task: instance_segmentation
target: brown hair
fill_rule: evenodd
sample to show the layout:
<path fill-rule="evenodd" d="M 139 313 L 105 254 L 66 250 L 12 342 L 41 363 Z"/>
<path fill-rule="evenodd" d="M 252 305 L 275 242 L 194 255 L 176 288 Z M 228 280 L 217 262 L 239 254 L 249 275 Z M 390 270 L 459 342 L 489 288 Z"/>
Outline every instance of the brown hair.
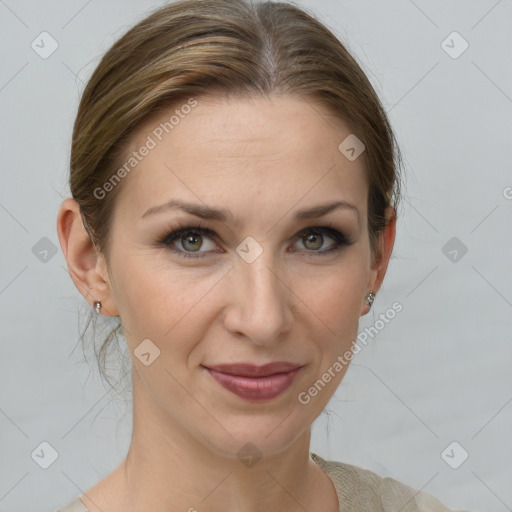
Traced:
<path fill-rule="evenodd" d="M 82 95 L 73 131 L 70 167 L 70 187 L 73 198 L 79 203 L 84 225 L 98 251 L 105 255 L 107 264 L 111 240 L 109 236 L 115 203 L 122 186 L 122 181 L 99 200 L 94 191 L 109 181 L 120 164 L 120 156 L 134 130 L 155 111 L 203 94 L 222 93 L 243 97 L 249 94 L 272 95 L 295 95 L 323 103 L 350 126 L 352 132 L 365 144 L 364 159 L 368 183 L 368 229 L 373 257 L 379 233 L 385 225 L 384 209 L 391 204 L 397 210 L 400 193 L 400 152 L 384 109 L 364 72 L 336 36 L 312 16 L 296 6 L 282 2 L 249 3 L 244 0 L 179 0 L 157 10 L 128 31 L 106 53 L 92 75 Z M 96 354 L 97 361 L 104 355 L 108 344 L 121 328 L 119 321 Z"/>

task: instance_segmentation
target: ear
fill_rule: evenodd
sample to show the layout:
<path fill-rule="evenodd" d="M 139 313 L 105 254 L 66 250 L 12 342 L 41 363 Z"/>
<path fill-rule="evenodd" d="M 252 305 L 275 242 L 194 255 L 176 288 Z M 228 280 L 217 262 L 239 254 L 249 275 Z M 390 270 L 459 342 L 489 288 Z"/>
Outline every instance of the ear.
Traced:
<path fill-rule="evenodd" d="M 384 279 L 393 248 L 395 239 L 396 229 L 396 213 L 393 207 L 389 206 L 385 211 L 386 225 L 380 233 L 377 245 L 377 250 L 371 268 L 367 291 L 366 293 L 373 291 L 376 295 L 380 288 Z M 364 301 L 362 315 L 368 314 L 370 308 L 364 299 Z"/>
<path fill-rule="evenodd" d="M 108 276 L 106 262 L 103 256 L 97 250 L 84 227 L 78 203 L 70 197 L 62 203 L 58 213 L 57 224 L 57 230 L 62 251 L 67 262 L 69 273 L 76 287 L 93 308 L 95 301 L 102 301 L 101 313 L 110 316 L 118 316 L 118 311 L 113 296 Z"/>

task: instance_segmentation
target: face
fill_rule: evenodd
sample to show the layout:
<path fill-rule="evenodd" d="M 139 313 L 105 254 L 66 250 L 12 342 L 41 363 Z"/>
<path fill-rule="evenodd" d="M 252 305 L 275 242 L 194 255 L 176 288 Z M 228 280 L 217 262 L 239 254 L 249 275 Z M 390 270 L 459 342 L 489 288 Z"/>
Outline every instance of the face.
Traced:
<path fill-rule="evenodd" d="M 293 97 L 238 99 L 197 97 L 195 107 L 183 110 L 168 134 L 161 128 L 175 110 L 164 111 L 144 123 L 133 136 L 124 161 L 144 145 L 153 146 L 124 179 L 113 218 L 109 281 L 114 311 L 120 315 L 132 355 L 138 396 L 145 397 L 135 406 L 188 433 L 208 449 L 233 457 L 247 441 L 266 454 L 279 453 L 305 432 L 327 404 L 348 368 L 348 360 L 343 357 L 356 338 L 360 315 L 367 311 L 364 299 L 377 275 L 372 267 L 367 224 L 367 188 L 362 157 L 350 162 L 337 147 L 352 131 L 320 105 Z M 288 362 L 300 367 L 296 372 L 264 377 L 235 377 L 210 371 L 214 366 L 244 363 L 258 366 L 274 362 Z"/>

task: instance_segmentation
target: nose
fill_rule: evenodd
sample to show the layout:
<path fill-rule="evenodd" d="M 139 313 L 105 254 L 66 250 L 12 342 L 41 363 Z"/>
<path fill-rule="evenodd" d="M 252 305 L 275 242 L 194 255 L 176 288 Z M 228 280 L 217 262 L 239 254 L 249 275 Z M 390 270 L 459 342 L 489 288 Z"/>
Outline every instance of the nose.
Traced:
<path fill-rule="evenodd" d="M 234 268 L 229 272 L 228 291 L 229 301 L 224 319 L 225 328 L 235 336 L 248 338 L 255 344 L 269 346 L 278 342 L 282 334 L 290 330 L 294 322 L 293 312 L 294 296 L 282 274 L 269 251 L 264 251 L 253 263 L 248 263 L 241 258 L 235 262 Z"/>

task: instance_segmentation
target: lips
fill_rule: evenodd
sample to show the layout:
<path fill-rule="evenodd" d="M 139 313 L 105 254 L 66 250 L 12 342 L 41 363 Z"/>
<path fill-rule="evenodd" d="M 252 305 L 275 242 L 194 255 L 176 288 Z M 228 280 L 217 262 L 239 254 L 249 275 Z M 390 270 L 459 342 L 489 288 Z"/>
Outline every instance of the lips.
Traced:
<path fill-rule="evenodd" d="M 222 386 L 229 391 L 243 399 L 251 401 L 265 401 L 276 397 L 281 394 L 289 388 L 302 367 L 302 365 L 288 362 L 275 362 L 260 366 L 244 363 L 217 365 L 209 367 L 205 367 L 209 374 Z"/>
<path fill-rule="evenodd" d="M 288 362 L 273 362 L 260 366 L 255 365 L 248 363 L 241 363 L 217 365 L 206 367 L 212 370 L 226 374 L 245 377 L 264 377 L 273 375 L 279 373 L 284 373 L 292 371 L 302 366 L 299 364 Z"/>

